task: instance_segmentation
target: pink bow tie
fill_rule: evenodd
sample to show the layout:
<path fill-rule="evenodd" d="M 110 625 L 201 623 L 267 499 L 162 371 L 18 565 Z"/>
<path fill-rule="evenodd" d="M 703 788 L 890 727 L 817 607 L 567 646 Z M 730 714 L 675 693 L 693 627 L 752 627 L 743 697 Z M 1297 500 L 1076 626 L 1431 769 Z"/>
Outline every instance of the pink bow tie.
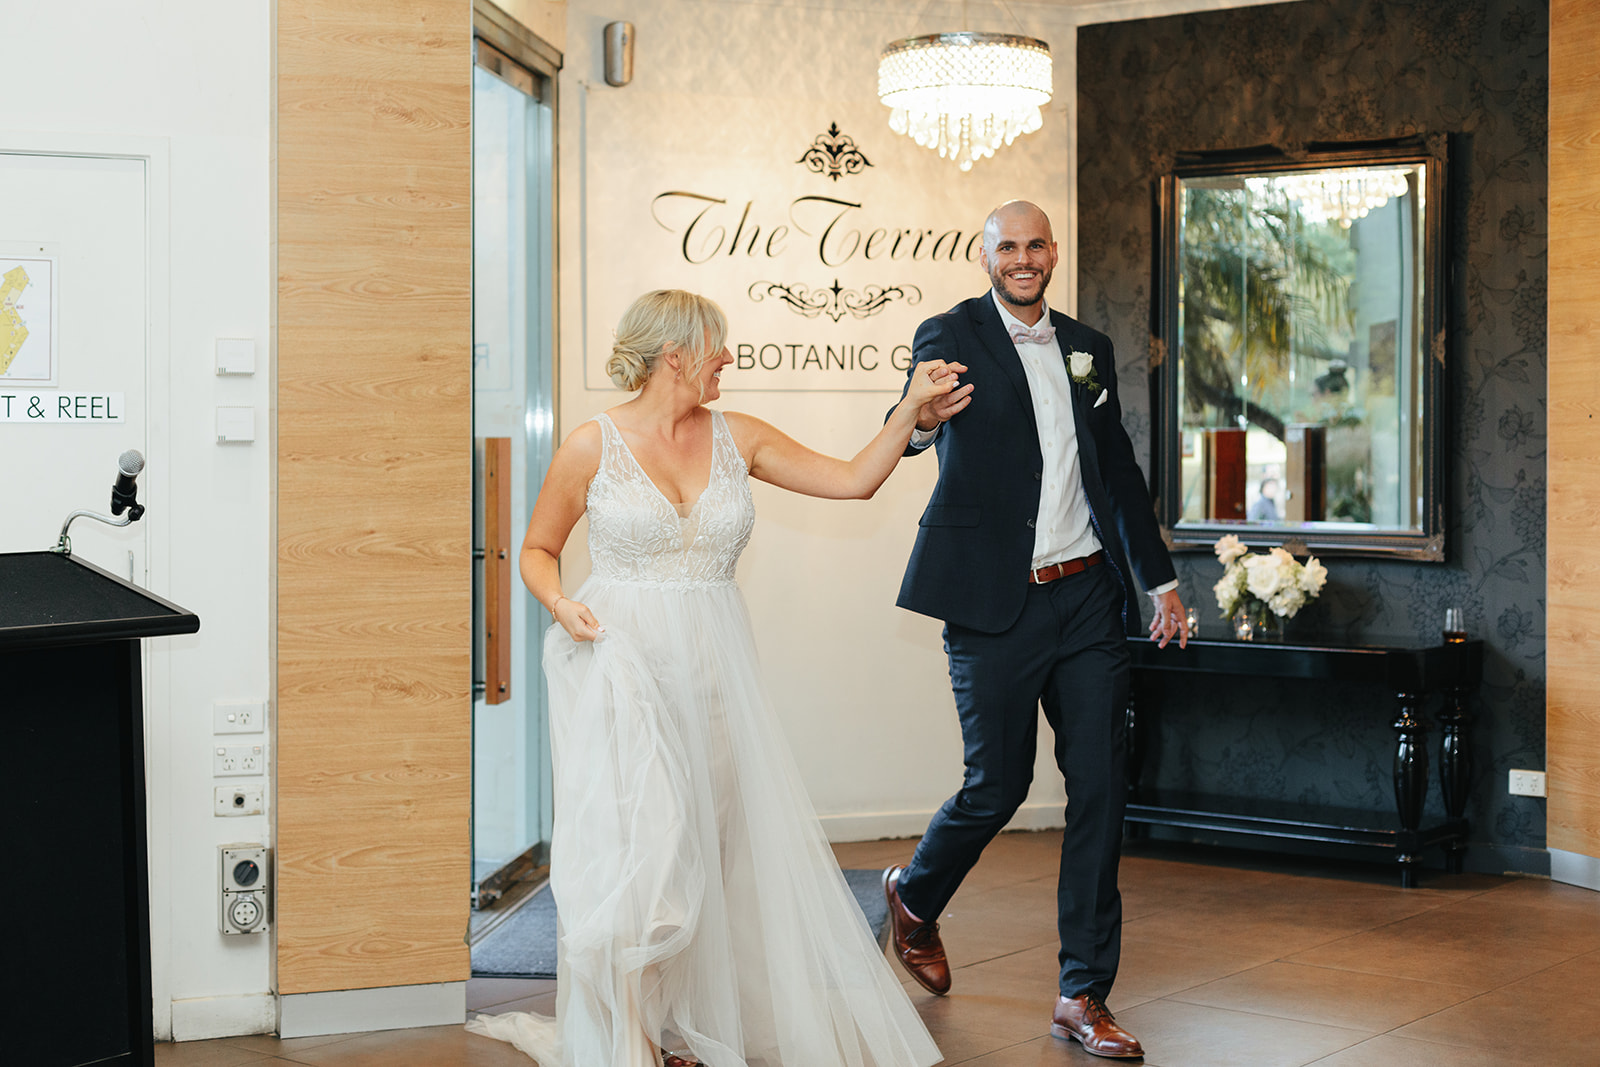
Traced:
<path fill-rule="evenodd" d="M 1055 328 L 1046 322 L 1042 322 L 1038 326 L 1031 328 L 1015 323 L 1008 323 L 1008 330 L 1010 337 L 1014 344 L 1030 343 L 1035 344 L 1045 344 L 1051 342 L 1055 335 Z"/>

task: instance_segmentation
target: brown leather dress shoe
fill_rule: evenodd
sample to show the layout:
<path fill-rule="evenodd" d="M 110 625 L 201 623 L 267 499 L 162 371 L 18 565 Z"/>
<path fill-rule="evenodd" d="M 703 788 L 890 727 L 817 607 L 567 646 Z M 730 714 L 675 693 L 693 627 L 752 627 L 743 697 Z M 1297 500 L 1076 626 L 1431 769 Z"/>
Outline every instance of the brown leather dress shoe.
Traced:
<path fill-rule="evenodd" d="M 942 996 L 949 991 L 951 983 L 950 972 L 936 922 L 925 922 L 913 917 L 900 900 L 897 887 L 904 866 L 889 867 L 884 873 L 883 883 L 888 909 L 892 940 L 896 955 L 913 978 L 931 993 Z"/>
<path fill-rule="evenodd" d="M 1056 1037 L 1078 1040 L 1085 1051 L 1097 1056 L 1112 1058 L 1142 1058 L 1144 1053 L 1139 1041 L 1116 1023 L 1113 1016 L 1098 997 L 1087 994 L 1071 999 L 1060 997 L 1054 1009 L 1051 1031 Z"/>

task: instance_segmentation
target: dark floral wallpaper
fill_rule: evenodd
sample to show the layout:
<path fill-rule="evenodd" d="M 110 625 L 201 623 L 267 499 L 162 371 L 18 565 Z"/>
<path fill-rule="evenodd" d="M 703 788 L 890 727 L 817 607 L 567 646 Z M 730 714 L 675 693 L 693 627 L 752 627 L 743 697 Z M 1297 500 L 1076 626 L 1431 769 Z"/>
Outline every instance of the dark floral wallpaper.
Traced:
<path fill-rule="evenodd" d="M 1448 460 L 1454 514 L 1445 564 L 1330 559 L 1330 585 L 1292 625 L 1359 633 L 1438 633 L 1446 606 L 1462 607 L 1470 632 L 1487 643 L 1484 686 L 1474 703 L 1471 748 L 1475 763 L 1468 865 L 1477 869 L 1547 871 L 1544 801 L 1507 795 L 1508 768 L 1544 768 L 1546 417 L 1547 4 L 1528 0 L 1304 0 L 1294 3 L 1086 27 L 1079 32 L 1079 315 L 1115 340 L 1129 429 L 1142 456 L 1149 454 L 1151 425 L 1147 389 L 1153 181 L 1183 151 L 1381 139 L 1421 133 L 1461 134 L 1452 163 L 1455 294 Z M 1155 785 L 1274 799 L 1301 799 L 1374 810 L 1392 810 L 1393 704 L 1388 694 L 1359 688 L 1316 691 L 1258 679 L 1183 688 L 1182 699 L 1168 699 L 1157 738 Z M 1203 629 L 1221 630 L 1211 589 L 1221 570 L 1209 553 L 1177 556 L 1183 596 L 1202 607 Z M 1429 705 L 1430 810 L 1438 813 L 1438 729 Z"/>

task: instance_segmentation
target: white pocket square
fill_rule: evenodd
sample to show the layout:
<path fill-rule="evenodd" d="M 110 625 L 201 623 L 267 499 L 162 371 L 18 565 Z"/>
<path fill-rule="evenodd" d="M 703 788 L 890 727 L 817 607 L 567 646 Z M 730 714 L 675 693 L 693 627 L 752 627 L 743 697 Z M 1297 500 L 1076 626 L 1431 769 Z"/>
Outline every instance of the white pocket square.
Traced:
<path fill-rule="evenodd" d="M 1109 395 L 1107 390 L 1102 389 L 1092 407 L 1097 408 L 1106 402 Z"/>

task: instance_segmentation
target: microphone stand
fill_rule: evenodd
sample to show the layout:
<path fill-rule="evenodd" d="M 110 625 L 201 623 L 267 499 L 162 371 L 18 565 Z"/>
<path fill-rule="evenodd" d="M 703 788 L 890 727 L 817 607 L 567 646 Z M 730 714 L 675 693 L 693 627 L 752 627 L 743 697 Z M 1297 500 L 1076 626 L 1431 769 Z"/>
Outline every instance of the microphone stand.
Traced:
<path fill-rule="evenodd" d="M 80 509 L 69 514 L 63 524 L 56 547 L 50 551 L 65 555 L 71 556 L 71 543 L 67 532 L 73 521 L 80 517 L 90 518 L 114 527 L 123 527 L 141 518 L 145 510 L 143 504 L 133 503 L 127 508 L 127 514 L 119 520 L 96 512 Z"/>

